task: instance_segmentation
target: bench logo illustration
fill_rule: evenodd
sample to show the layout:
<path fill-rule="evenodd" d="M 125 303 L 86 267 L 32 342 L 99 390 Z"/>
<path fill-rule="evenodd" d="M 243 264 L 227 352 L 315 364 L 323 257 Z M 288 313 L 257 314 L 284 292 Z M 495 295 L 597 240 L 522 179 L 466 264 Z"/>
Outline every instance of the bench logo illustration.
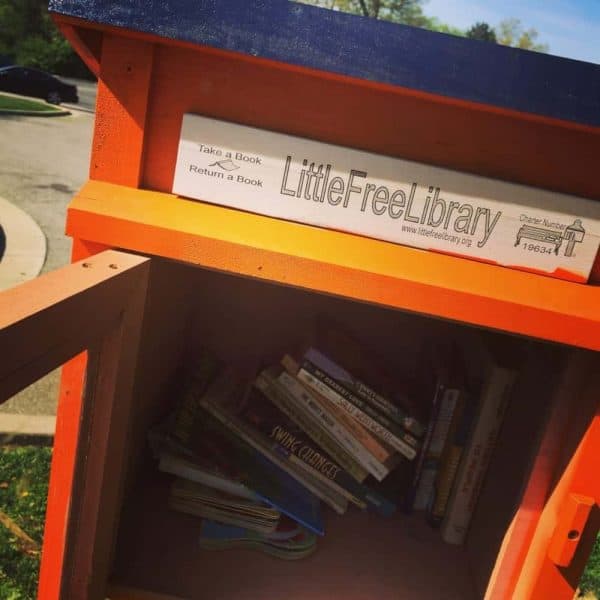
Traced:
<path fill-rule="evenodd" d="M 558 256 L 562 244 L 566 241 L 566 245 L 563 256 L 572 257 L 574 253 L 575 244 L 583 241 L 585 237 L 585 230 L 580 219 L 576 219 L 571 225 L 567 226 L 554 224 L 562 229 L 553 229 L 546 227 L 539 227 L 536 223 L 541 219 L 527 219 L 522 216 L 522 220 L 534 220 L 537 225 L 523 224 L 518 231 L 516 237 L 515 246 L 520 245 L 522 238 L 554 245 L 554 254 Z"/>

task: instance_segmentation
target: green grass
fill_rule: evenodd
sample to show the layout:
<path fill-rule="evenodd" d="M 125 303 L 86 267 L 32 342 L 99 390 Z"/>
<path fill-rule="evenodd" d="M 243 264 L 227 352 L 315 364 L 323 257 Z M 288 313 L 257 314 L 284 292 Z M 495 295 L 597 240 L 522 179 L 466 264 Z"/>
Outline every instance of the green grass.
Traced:
<path fill-rule="evenodd" d="M 600 534 L 596 540 L 592 553 L 589 559 L 585 570 L 580 582 L 579 589 L 584 593 L 593 593 L 595 596 L 600 598 Z"/>
<path fill-rule="evenodd" d="M 5 95 L 0 93 L 0 110 L 18 110 L 42 112 L 59 112 L 55 107 L 44 103 L 13 96 Z"/>
<path fill-rule="evenodd" d="M 0 447 L 0 509 L 18 525 L 28 536 L 41 545 L 44 525 L 51 453 L 51 447 L 10 447 Z M 0 523 L 0 599 L 5 600 L 34 600 L 36 596 L 40 555 L 36 552 L 25 552 L 20 545 L 18 539 L 4 526 Z"/>

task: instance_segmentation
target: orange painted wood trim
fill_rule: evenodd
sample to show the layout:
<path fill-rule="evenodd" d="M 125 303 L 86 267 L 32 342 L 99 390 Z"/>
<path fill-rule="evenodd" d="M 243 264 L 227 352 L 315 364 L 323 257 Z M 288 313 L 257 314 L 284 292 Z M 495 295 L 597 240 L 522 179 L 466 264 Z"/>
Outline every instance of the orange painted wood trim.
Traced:
<path fill-rule="evenodd" d="M 190 111 L 269 129 L 500 179 L 592 198 L 600 198 L 600 185 L 588 175 L 595 169 L 594 157 L 600 152 L 600 128 L 386 84 L 346 76 L 99 24 L 73 18 L 54 15 L 57 23 L 112 39 L 127 39 L 132 46 L 156 46 L 151 72 L 151 94 L 140 143 L 133 143 L 131 133 L 121 124 L 137 112 L 121 107 L 131 102 L 131 87 L 127 78 L 107 80 L 108 91 L 99 84 L 99 98 L 105 95 L 111 101 L 98 103 L 98 134 L 92 157 L 91 176 L 96 179 L 168 192 L 171 187 L 182 112 Z M 600 283 L 600 255 L 592 271 L 591 280 Z M 110 147 L 101 147 L 102 135 L 113 135 Z M 101 129 L 103 120 L 111 124 Z"/>
<path fill-rule="evenodd" d="M 54 18 L 61 32 L 76 51 L 90 71 L 97 77 L 100 75 L 100 64 L 99 57 L 95 54 L 93 49 L 83 40 L 80 34 L 82 29 L 73 24 L 66 23 Z M 86 28 L 84 31 L 93 31 Z"/>
<path fill-rule="evenodd" d="M 91 157 L 90 174 L 92 178 L 132 186 L 138 186 L 141 178 L 144 144 L 145 124 L 151 78 L 154 46 L 148 43 L 121 37 L 106 35 L 103 40 L 97 96 L 96 115 Z"/>
<path fill-rule="evenodd" d="M 71 258 L 71 262 L 76 262 L 84 259 L 104 251 L 110 249 L 109 245 L 92 242 L 78 238 L 74 238 L 72 243 Z"/>
<path fill-rule="evenodd" d="M 64 543 L 59 542 L 63 538 L 68 517 L 76 458 L 79 427 L 81 420 L 84 384 L 87 362 L 87 352 L 83 352 L 65 363 L 61 371 L 58 404 L 60 408 L 57 414 L 54 443 L 48 491 L 47 513 L 51 518 L 45 519 L 44 540 L 49 540 L 47 547 L 53 547 L 52 552 L 45 552 L 40 567 L 38 586 L 40 598 L 59 598 L 64 556 Z M 104 250 L 109 247 L 77 239 L 73 239 L 71 258 L 73 263 L 87 258 Z"/>
<path fill-rule="evenodd" d="M 87 361 L 87 351 L 65 363 L 61 371 L 61 376 L 57 416 L 49 482 L 45 525 L 43 538 L 44 542 L 38 585 L 38 598 L 57 599 L 60 595 L 65 548 L 65 542 L 74 472 L 77 454 L 77 445 L 82 409 L 83 388 Z"/>
<path fill-rule="evenodd" d="M 520 577 L 538 524 L 546 503 L 551 492 L 561 458 L 561 452 L 565 445 L 568 430 L 573 424 L 573 413 L 580 411 L 574 401 L 575 391 L 579 389 L 594 367 L 593 356 L 589 353 L 578 351 L 571 355 L 565 367 L 560 384 L 556 387 L 553 397 L 547 400 L 551 402 L 548 418 L 531 468 L 531 472 L 518 507 L 505 535 L 488 583 L 485 600 L 503 600 L 514 597 L 514 591 Z"/>
<path fill-rule="evenodd" d="M 487 104 L 425 92 L 420 90 L 387 84 L 365 79 L 360 79 L 334 73 L 328 71 L 324 71 L 236 52 L 169 38 L 164 38 L 157 35 L 92 22 L 70 16 L 53 14 L 53 18 L 59 26 L 67 25 L 78 26 L 115 35 L 126 36 L 131 39 L 169 46 L 178 47 L 226 57 L 234 57 L 238 60 L 254 64 L 263 64 L 282 71 L 304 73 L 318 76 L 325 79 L 369 87 L 379 90 L 398 92 L 403 95 L 447 105 L 459 106 L 472 111 L 493 113 L 510 117 L 515 119 L 535 122 L 561 128 L 570 129 L 597 134 L 600 133 L 600 128 L 574 122 Z"/>
<path fill-rule="evenodd" d="M 71 502 L 74 464 L 76 460 L 79 437 L 85 354 L 80 352 L 103 336 L 104 328 L 111 329 L 123 319 L 123 311 L 128 308 L 132 295 L 143 293 L 139 285 L 140 265 L 147 278 L 148 260 L 140 257 L 110 251 L 89 261 L 91 266 L 85 268 L 79 263 L 65 267 L 0 293 L 0 355 L 4 358 L 0 363 L 0 402 L 18 386 L 22 388 L 78 353 L 63 372 L 62 395 L 58 411 L 48 499 L 38 597 L 45 600 L 53 600 L 60 597 L 69 513 Z"/>
<path fill-rule="evenodd" d="M 597 411 L 572 459 L 555 488 L 540 519 L 515 590 L 515 597 L 536 600 L 540 598 L 551 598 L 555 600 L 571 600 L 575 593 L 578 582 L 584 569 L 586 556 L 580 556 L 578 561 L 567 568 L 558 567 L 548 555 L 548 548 L 559 520 L 564 503 L 570 493 L 579 494 L 591 497 L 595 503 L 595 517 L 592 531 L 588 531 L 588 537 L 593 543 L 598 531 L 598 511 L 600 507 L 600 441 L 600 403 Z M 588 551 L 592 551 L 588 538 Z"/>
<path fill-rule="evenodd" d="M 568 282 L 315 227 L 289 222 L 180 198 L 173 195 L 139 190 L 92 181 L 85 185 L 68 209 L 67 234 L 113 246 L 244 275 L 449 319 L 593 349 L 600 349 L 600 288 Z"/>

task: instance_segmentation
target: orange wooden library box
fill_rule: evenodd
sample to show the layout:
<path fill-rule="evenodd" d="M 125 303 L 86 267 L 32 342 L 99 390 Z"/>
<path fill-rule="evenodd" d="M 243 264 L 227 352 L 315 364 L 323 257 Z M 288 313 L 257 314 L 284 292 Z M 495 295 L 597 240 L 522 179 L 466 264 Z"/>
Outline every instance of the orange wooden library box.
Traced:
<path fill-rule="evenodd" d="M 171 194 L 182 116 L 191 113 L 597 200 L 600 196 L 600 67 L 346 15 L 281 0 L 261 2 L 169 0 L 161 2 L 51 0 L 50 8 L 58 26 L 99 80 L 89 182 L 73 197 L 65 226 L 73 241 L 73 264 L 1 295 L 2 399 L 69 359 L 63 370 L 39 588 L 42 600 L 185 598 L 262 599 L 571 599 L 598 530 L 600 431 L 600 267 L 584 285 L 181 198 Z M 388 521 L 355 511 L 340 519 L 327 514 L 327 534 L 314 557 L 293 564 L 246 551 L 200 552 L 197 521 L 165 508 L 165 488 L 147 464 L 146 430 L 173 403 L 182 357 L 188 346 L 206 342 L 225 357 L 278 357 L 318 314 L 333 315 L 377 347 L 391 364 L 411 365 L 422 340 L 476 326 L 509 340 L 523 356 L 520 379 L 493 456 L 464 547 L 448 545 L 417 515 L 400 514 Z"/>

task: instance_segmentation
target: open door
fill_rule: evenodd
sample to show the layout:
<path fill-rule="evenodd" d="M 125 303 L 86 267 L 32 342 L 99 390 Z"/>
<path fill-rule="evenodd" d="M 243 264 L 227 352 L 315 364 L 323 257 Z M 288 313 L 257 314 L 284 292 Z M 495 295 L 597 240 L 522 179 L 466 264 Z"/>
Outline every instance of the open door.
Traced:
<path fill-rule="evenodd" d="M 572 600 L 594 544 L 600 525 L 600 405 L 597 405 L 596 412 L 589 423 L 578 447 L 565 469 L 539 521 L 516 591 L 515 598 L 547 598 Z M 595 387 L 593 392 L 600 398 L 600 389 Z"/>
<path fill-rule="evenodd" d="M 597 353 L 589 353 L 574 360 L 564 385 L 568 393 L 566 402 L 554 408 L 552 418 L 536 460 L 521 509 L 514 521 L 508 536 L 507 560 L 500 562 L 505 571 L 510 571 L 510 564 L 517 565 L 513 576 L 496 577 L 495 585 L 491 586 L 487 598 L 537 599 L 572 600 L 594 545 L 600 526 L 600 359 Z"/>
<path fill-rule="evenodd" d="M 107 251 L 0 293 L 0 404 L 68 359 L 87 362 L 84 393 L 61 399 L 58 410 L 40 575 L 39 597 L 45 599 L 98 597 L 106 578 L 122 486 L 123 466 L 127 436 L 124 431 L 131 402 L 140 331 L 144 308 L 150 259 L 113 251 Z"/>

